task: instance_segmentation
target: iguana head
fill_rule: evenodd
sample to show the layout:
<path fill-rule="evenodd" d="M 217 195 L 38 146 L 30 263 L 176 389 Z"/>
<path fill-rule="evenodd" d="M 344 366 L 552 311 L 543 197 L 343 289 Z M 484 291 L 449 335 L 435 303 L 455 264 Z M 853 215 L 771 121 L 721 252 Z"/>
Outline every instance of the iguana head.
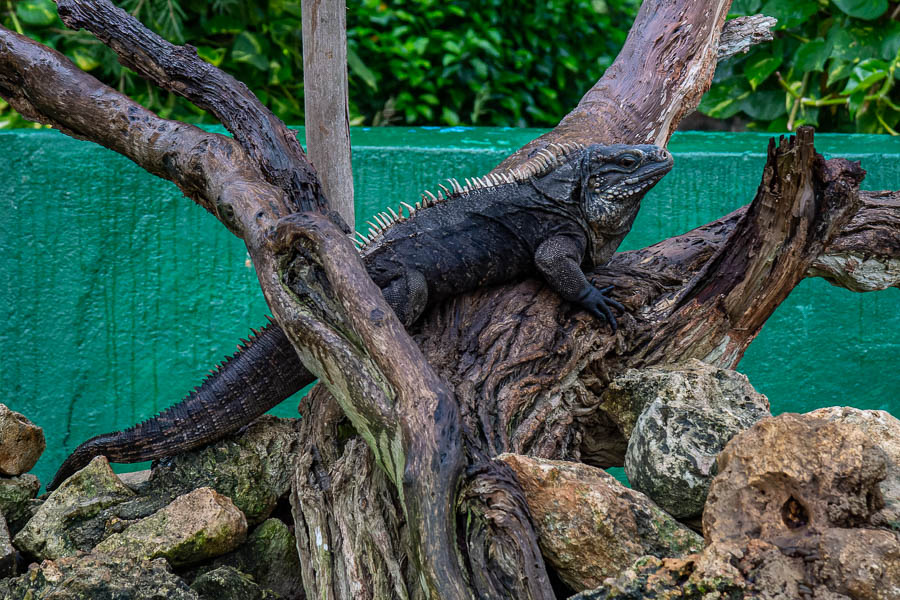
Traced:
<path fill-rule="evenodd" d="M 581 169 L 581 201 L 587 220 L 594 232 L 605 237 L 623 234 L 629 230 L 638 210 L 641 198 L 651 188 L 673 167 L 672 155 L 663 148 L 653 145 L 626 145 L 618 144 L 609 146 L 593 145 L 587 148 L 582 156 Z"/>

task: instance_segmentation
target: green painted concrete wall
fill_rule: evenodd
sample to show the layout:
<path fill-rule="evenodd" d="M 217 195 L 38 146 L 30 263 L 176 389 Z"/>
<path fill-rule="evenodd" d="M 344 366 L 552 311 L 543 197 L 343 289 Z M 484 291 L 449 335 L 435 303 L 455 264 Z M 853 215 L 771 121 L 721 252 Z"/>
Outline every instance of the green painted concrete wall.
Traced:
<path fill-rule="evenodd" d="M 2 311 L 0 382 L 3 403 L 25 414 L 46 430 L 48 448 L 35 471 L 45 483 L 69 451 L 92 435 L 129 426 L 176 401 L 253 326 L 263 323 L 266 308 L 242 243 L 225 232 L 209 215 L 182 197 L 174 185 L 146 174 L 126 159 L 94 145 L 73 140 L 53 131 L 0 131 L 0 304 Z M 775 412 L 808 410 L 830 404 L 900 411 L 900 289 L 857 295 L 817 280 L 803 282 L 772 317 L 739 366 L 759 390 L 769 396 Z M 390 129 L 356 130 L 352 136 L 359 219 L 379 208 L 416 198 L 423 188 L 435 189 L 438 178 L 481 175 L 541 131 L 516 129 Z M 687 133 L 675 135 L 669 147 L 677 159 L 675 169 L 646 197 L 641 213 L 623 249 L 641 247 L 700 225 L 750 201 L 759 182 L 768 135 Z M 861 160 L 868 172 L 865 189 L 900 189 L 900 140 L 879 136 L 817 136 L 820 152 Z M 278 415 L 296 415 L 296 398 L 275 409 Z"/>

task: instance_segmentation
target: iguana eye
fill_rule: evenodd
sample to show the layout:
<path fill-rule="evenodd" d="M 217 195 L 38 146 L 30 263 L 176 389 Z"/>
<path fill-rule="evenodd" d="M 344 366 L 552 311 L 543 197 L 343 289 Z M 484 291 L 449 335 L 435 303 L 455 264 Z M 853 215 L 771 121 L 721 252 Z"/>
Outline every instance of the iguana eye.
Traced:
<path fill-rule="evenodd" d="M 634 155 L 628 154 L 619 159 L 619 164 L 626 168 L 630 168 L 634 166 L 638 163 L 638 159 Z"/>

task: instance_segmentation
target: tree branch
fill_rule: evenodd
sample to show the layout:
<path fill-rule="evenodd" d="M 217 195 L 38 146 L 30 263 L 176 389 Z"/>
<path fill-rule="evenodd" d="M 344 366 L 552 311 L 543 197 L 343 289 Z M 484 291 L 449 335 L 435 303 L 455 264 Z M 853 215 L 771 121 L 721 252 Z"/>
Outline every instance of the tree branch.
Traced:
<path fill-rule="evenodd" d="M 296 137 L 244 84 L 200 58 L 192 46 L 175 46 L 149 30 L 128 13 L 105 0 L 57 0 L 58 10 L 64 24 L 73 29 L 85 28 L 116 52 L 121 63 L 157 86 L 180 95 L 213 114 L 232 134 L 261 172 L 265 180 L 286 191 L 288 206 L 282 210 L 281 217 L 299 210 L 327 210 L 327 203 L 320 192 L 314 169 L 310 166 Z"/>

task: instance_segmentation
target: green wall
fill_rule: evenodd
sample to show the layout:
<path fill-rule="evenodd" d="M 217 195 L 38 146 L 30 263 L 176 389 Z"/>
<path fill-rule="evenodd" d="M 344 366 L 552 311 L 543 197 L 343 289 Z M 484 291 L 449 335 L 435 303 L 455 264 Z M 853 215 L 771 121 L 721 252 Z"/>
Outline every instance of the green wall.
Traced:
<path fill-rule="evenodd" d="M 1 401 L 44 427 L 49 445 L 35 471 L 45 483 L 68 452 L 90 436 L 132 425 L 176 401 L 253 326 L 262 324 L 267 311 L 243 246 L 171 184 L 148 175 L 126 159 L 95 145 L 70 139 L 54 131 L 0 131 L 0 282 L 2 314 L 0 373 Z M 769 396 L 774 412 L 803 411 L 831 404 L 900 411 L 900 289 L 857 295 L 815 279 L 803 282 L 772 317 L 739 366 L 759 390 Z M 423 188 L 435 189 L 440 177 L 464 177 L 483 174 L 515 149 L 542 132 L 537 130 L 449 128 L 421 129 L 392 128 L 354 130 L 354 169 L 360 220 L 376 209 L 417 198 Z M 649 194 L 624 249 L 644 246 L 700 225 L 750 201 L 758 184 L 769 137 L 764 134 L 676 134 L 669 147 L 677 159 L 675 169 Z M 868 172 L 865 189 L 900 189 L 900 140 L 879 136 L 822 135 L 816 138 L 821 152 L 860 160 Z M 296 398 L 273 411 L 284 416 L 296 414 Z"/>

